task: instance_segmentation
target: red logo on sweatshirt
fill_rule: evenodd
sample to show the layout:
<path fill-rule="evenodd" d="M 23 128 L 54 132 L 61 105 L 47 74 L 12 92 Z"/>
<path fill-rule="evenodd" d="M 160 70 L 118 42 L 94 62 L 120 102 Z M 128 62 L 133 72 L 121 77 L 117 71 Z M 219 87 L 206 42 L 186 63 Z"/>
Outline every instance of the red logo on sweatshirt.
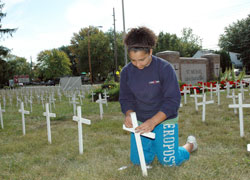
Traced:
<path fill-rule="evenodd" d="M 149 84 L 157 84 L 161 82 L 158 80 L 153 80 L 155 81 L 150 81 Z"/>

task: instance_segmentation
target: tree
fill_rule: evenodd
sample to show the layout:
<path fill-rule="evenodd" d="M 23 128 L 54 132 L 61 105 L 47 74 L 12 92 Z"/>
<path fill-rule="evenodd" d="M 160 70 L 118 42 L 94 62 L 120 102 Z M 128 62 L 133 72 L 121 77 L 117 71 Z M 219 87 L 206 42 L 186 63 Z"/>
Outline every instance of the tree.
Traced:
<path fill-rule="evenodd" d="M 201 40 L 198 36 L 193 34 L 193 30 L 190 28 L 184 28 L 182 31 L 182 35 L 180 38 L 175 34 L 166 33 L 160 32 L 157 39 L 157 43 L 155 48 L 154 51 L 155 53 L 168 50 L 172 51 L 176 51 L 180 52 L 180 56 L 185 57 L 192 57 L 196 52 L 202 48 L 201 41 Z"/>
<path fill-rule="evenodd" d="M 118 67 L 121 66 L 123 67 L 125 65 L 124 58 L 124 49 L 123 36 L 123 32 L 116 32 L 116 36 L 117 52 L 117 65 Z M 111 57 L 111 59 L 115 60 L 114 53 L 114 34 L 113 29 L 110 29 L 109 31 L 104 34 L 108 37 L 108 38 L 110 42 L 110 47 L 112 52 Z M 113 61 L 112 70 L 113 72 L 115 69 L 115 61 Z"/>
<path fill-rule="evenodd" d="M 182 54 L 182 56 L 188 57 L 192 57 L 198 50 L 202 49 L 202 41 L 199 36 L 193 34 L 193 30 L 190 28 L 184 28 L 182 31 L 182 37 L 180 38 L 181 42 L 180 54 Z"/>
<path fill-rule="evenodd" d="M 46 50 L 39 53 L 37 59 L 38 63 L 36 68 L 38 77 L 39 78 L 43 80 L 55 79 L 56 78 L 62 76 L 71 75 L 71 71 L 70 67 L 71 65 L 70 60 L 66 54 L 66 53 L 63 52 L 56 49 L 51 49 L 53 50 Z"/>
<path fill-rule="evenodd" d="M 220 48 L 226 51 L 229 51 L 239 53 L 244 66 L 246 67 L 247 71 L 250 71 L 250 13 L 247 18 L 238 21 L 233 23 L 227 27 L 225 27 L 224 34 L 221 35 L 219 40 L 219 44 Z"/>
<path fill-rule="evenodd" d="M 5 5 L 1 3 L 1 0 L 0 1 L 0 39 L 4 36 L 2 35 L 7 35 L 5 34 L 12 36 L 12 34 L 18 29 L 10 28 L 2 28 L 2 23 L 1 25 L 2 18 L 6 17 L 6 13 L 3 13 L 2 10 L 4 6 Z M 1 56 L 6 56 L 9 52 L 10 50 L 8 48 L 1 46 L 0 47 L 0 56 L 1 60 L 3 57 Z"/>
<path fill-rule="evenodd" d="M 30 77 L 31 73 L 31 68 L 30 63 L 27 62 L 26 58 L 22 57 L 20 57 L 13 55 L 8 55 L 6 58 L 7 62 L 9 65 L 9 70 L 10 78 L 13 78 L 14 75 L 29 75 Z"/>
<path fill-rule="evenodd" d="M 61 47 L 57 49 L 64 52 L 65 52 L 70 60 L 71 65 L 70 68 L 72 72 L 72 75 L 77 76 L 81 75 L 80 74 L 77 70 L 77 60 L 75 56 L 76 55 L 73 55 L 71 51 L 71 47 L 69 46 L 61 46 Z"/>
<path fill-rule="evenodd" d="M 10 51 L 9 49 L 5 47 L 0 45 L 0 71 L 1 69 L 0 78 L 0 84 L 7 84 L 8 78 L 8 65 L 4 60 L 5 56 L 6 57 Z M 8 35 L 12 36 L 12 35 L 17 29 L 6 28 L 2 28 L 1 20 L 6 16 L 6 13 L 3 13 L 2 10 L 4 6 L 4 4 L 0 1 L 0 40 L 2 39 L 4 35 Z"/>
<path fill-rule="evenodd" d="M 91 27 L 81 29 L 78 33 L 74 33 L 73 37 L 71 40 L 71 44 L 70 48 L 72 53 L 76 58 L 76 62 L 78 62 L 77 67 L 77 69 L 79 73 L 84 72 L 89 72 L 89 64 L 88 47 L 88 43 L 89 41 L 90 49 L 91 63 L 92 71 L 92 75 L 93 79 L 96 79 L 99 75 L 103 77 L 106 77 L 111 70 L 112 65 L 114 61 L 113 60 L 112 55 L 111 44 L 109 39 L 106 34 L 105 34 L 97 28 L 93 27 L 89 26 Z"/>
<path fill-rule="evenodd" d="M 220 66 L 222 69 L 223 74 L 226 70 L 227 69 L 233 68 L 232 67 L 232 65 L 229 53 L 227 53 L 229 52 L 224 50 L 221 50 L 213 52 L 220 55 Z"/>

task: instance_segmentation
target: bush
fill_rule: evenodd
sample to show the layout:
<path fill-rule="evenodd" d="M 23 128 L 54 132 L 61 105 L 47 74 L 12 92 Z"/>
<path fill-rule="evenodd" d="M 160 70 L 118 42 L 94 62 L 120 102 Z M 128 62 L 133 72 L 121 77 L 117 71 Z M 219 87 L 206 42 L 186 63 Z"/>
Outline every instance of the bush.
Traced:
<path fill-rule="evenodd" d="M 105 89 L 108 94 L 109 98 L 107 99 L 110 101 L 118 101 L 119 99 L 119 93 L 120 87 L 119 83 L 116 82 L 112 80 L 111 81 L 107 81 L 103 84 L 102 85 L 101 87 L 93 91 L 95 93 L 94 97 L 94 101 L 95 101 L 100 97 L 98 97 L 100 92 L 101 93 L 103 98 L 103 96 L 105 91 Z M 88 98 L 92 98 L 91 92 L 88 96 Z"/>

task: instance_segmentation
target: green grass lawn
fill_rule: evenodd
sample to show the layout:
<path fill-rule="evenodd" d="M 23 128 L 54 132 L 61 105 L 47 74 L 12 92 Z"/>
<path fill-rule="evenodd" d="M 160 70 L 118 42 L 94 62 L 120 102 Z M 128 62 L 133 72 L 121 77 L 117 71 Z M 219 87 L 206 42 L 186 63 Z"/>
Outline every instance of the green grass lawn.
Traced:
<path fill-rule="evenodd" d="M 83 137 L 84 151 L 83 155 L 79 155 L 77 123 L 72 120 L 73 112 L 73 106 L 68 104 L 68 100 L 64 97 L 62 102 L 56 101 L 56 110 L 53 110 L 57 117 L 51 118 L 52 144 L 48 144 L 47 135 L 46 119 L 42 114 L 44 111 L 41 105 L 34 100 L 33 111 L 30 115 L 26 115 L 26 135 L 22 136 L 22 129 L 21 114 L 19 113 L 14 100 L 12 108 L 7 104 L 6 111 L 3 115 L 4 121 L 4 129 L 0 129 L 0 179 L 7 180 L 28 180 L 33 179 L 40 180 L 71 180 L 75 179 L 98 180 L 127 180 L 150 179 L 154 180 L 177 179 L 195 179 L 199 180 L 216 179 L 233 179 L 246 180 L 250 179 L 250 152 L 247 152 L 247 144 L 250 144 L 250 109 L 244 109 L 244 121 L 245 137 L 240 139 L 239 122 L 238 114 L 234 114 L 233 109 L 228 109 L 228 104 L 232 104 L 232 100 L 226 98 L 226 93 L 221 93 L 221 105 L 217 106 L 217 101 L 215 96 L 215 104 L 211 104 L 207 105 L 206 120 L 204 124 L 202 121 L 202 108 L 199 106 L 199 112 L 195 112 L 194 102 L 193 98 L 188 97 L 188 103 L 179 109 L 179 139 L 180 145 L 185 144 L 187 136 L 193 133 L 197 138 L 199 147 L 197 152 L 192 153 L 190 160 L 186 162 L 180 167 L 164 167 L 156 160 L 152 163 L 153 168 L 148 170 L 148 177 L 142 177 L 140 166 L 134 166 L 130 163 L 129 156 L 129 133 L 122 130 L 123 116 L 120 110 L 120 106 L 118 102 L 110 102 L 107 108 L 104 104 L 104 119 L 100 121 L 99 112 L 99 104 L 90 102 L 85 99 L 82 108 L 82 116 L 92 121 L 90 126 L 83 124 Z M 250 104 L 250 100 L 249 91 L 245 95 L 244 103 Z M 129 167 L 122 171 L 116 170 L 125 165 Z M 208 93 L 207 100 L 211 99 Z M 24 109 L 29 111 L 29 106 Z"/>

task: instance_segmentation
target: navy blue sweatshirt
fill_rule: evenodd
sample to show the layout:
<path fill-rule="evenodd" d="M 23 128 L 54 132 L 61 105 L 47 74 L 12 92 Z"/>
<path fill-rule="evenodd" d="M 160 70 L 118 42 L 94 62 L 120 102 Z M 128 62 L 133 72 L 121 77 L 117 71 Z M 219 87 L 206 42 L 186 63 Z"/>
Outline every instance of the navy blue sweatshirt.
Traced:
<path fill-rule="evenodd" d="M 131 63 L 127 64 L 123 69 L 121 73 L 120 82 L 120 92 L 119 99 L 121 106 L 122 112 L 125 114 L 128 110 L 132 110 L 136 112 L 137 118 L 139 121 L 144 122 L 148 119 L 152 118 L 154 115 L 160 111 L 166 114 L 168 120 L 169 119 L 176 118 L 178 115 L 178 111 L 181 99 L 181 96 L 177 79 L 175 72 L 172 66 L 166 61 L 156 56 L 152 56 L 152 60 L 149 66 L 148 66 L 143 69 L 139 69 Z"/>

